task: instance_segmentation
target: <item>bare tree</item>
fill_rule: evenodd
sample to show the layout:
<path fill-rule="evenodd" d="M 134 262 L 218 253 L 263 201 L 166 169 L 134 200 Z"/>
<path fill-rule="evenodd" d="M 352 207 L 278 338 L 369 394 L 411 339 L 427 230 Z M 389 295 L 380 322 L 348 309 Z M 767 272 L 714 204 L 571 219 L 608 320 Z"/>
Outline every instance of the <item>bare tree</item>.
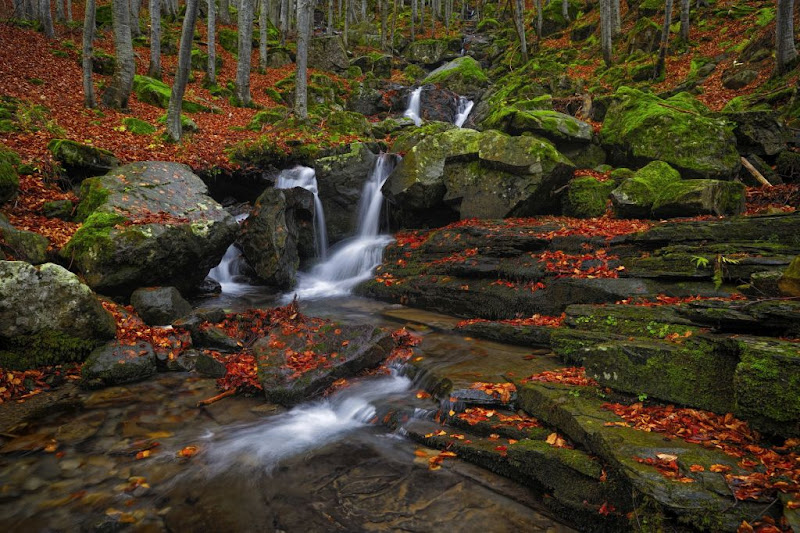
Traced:
<path fill-rule="evenodd" d="M 294 113 L 296 117 L 304 120 L 308 117 L 307 100 L 307 64 L 309 43 L 311 31 L 311 18 L 312 0 L 297 0 L 297 23 L 298 27 L 297 36 L 296 75 Z"/>
<path fill-rule="evenodd" d="M 681 0 L 680 8 L 680 37 L 683 42 L 688 43 L 689 39 L 690 29 L 690 0 Z"/>
<path fill-rule="evenodd" d="M 72 0 L 66 0 L 66 19 L 68 23 L 72 23 L 73 21 L 73 17 Z"/>
<path fill-rule="evenodd" d="M 282 46 L 286 46 L 286 40 L 289 28 L 289 0 L 281 0 L 280 19 L 280 34 L 281 32 L 280 45 Z M 345 40 L 346 42 L 346 35 Z"/>
<path fill-rule="evenodd" d="M 56 0 L 56 20 L 59 22 L 63 23 L 65 20 L 64 4 L 64 0 Z"/>
<path fill-rule="evenodd" d="M 664 69 L 665 60 L 669 44 L 669 40 L 670 28 L 673 4 L 673 0 L 666 0 L 664 24 L 663 24 L 661 40 L 658 58 L 653 73 L 653 80 L 657 80 Z"/>
<path fill-rule="evenodd" d="M 220 24 L 227 25 L 231 24 L 229 0 L 219 0 L 219 5 L 218 16 Z"/>
<path fill-rule="evenodd" d="M 611 2 L 614 0 L 600 0 L 601 12 L 601 46 L 604 62 L 607 68 L 613 64 L 612 55 L 612 13 Z"/>
<path fill-rule="evenodd" d="M 334 0 L 328 0 L 328 6 L 327 4 L 328 10 L 327 14 L 326 35 L 333 35 L 334 21 Z"/>
<path fill-rule="evenodd" d="M 191 55 L 199 0 L 186 0 L 186 7 L 181 36 L 177 69 L 172 87 L 167 114 L 167 135 L 173 141 L 178 142 L 182 137 L 181 115 L 182 103 L 191 67 Z"/>
<path fill-rule="evenodd" d="M 617 37 L 621 32 L 621 11 L 620 0 L 611 0 L 612 30 L 612 38 Z"/>
<path fill-rule="evenodd" d="M 207 83 L 212 86 L 216 84 L 216 27 L 215 4 L 215 0 L 207 0 L 207 26 L 208 42 L 207 46 L 208 60 L 206 73 L 207 75 Z"/>
<path fill-rule="evenodd" d="M 523 62 L 527 63 L 528 59 L 528 53 L 527 46 L 524 23 L 524 0 L 515 0 L 514 4 L 515 8 L 514 17 L 514 21 L 516 29 L 520 42 L 520 49 L 523 61 Z"/>
<path fill-rule="evenodd" d="M 161 32 L 161 0 L 149 0 L 150 30 L 150 61 L 148 71 L 149 76 L 156 79 L 161 79 L 161 54 L 160 50 Z"/>
<path fill-rule="evenodd" d="M 543 26 L 543 4 L 542 0 L 534 0 L 535 6 L 537 12 L 537 16 L 536 33 L 538 39 L 541 40 L 542 36 Z"/>
<path fill-rule="evenodd" d="M 96 11 L 95 0 L 87 0 L 85 6 L 82 49 L 82 68 L 83 80 L 84 102 L 85 107 L 90 108 L 96 107 L 96 100 L 92 80 L 93 46 L 93 41 L 95 30 L 95 25 Z"/>
<path fill-rule="evenodd" d="M 411 0 L 411 8 L 412 12 L 411 17 L 411 40 L 412 42 L 416 40 L 416 36 L 415 25 L 417 17 L 417 0 Z"/>
<path fill-rule="evenodd" d="M 141 35 L 141 30 L 139 22 L 141 6 L 141 0 L 130 0 L 131 18 L 131 31 L 133 37 L 137 37 Z"/>
<path fill-rule="evenodd" d="M 562 0 L 562 16 L 568 24 L 569 22 L 570 24 L 569 5 L 569 0 Z"/>
<path fill-rule="evenodd" d="M 56 37 L 55 36 L 50 0 L 39 0 L 39 6 L 40 20 L 42 24 L 44 33 L 46 37 L 51 39 Z"/>
<path fill-rule="evenodd" d="M 381 24 L 380 43 L 380 49 L 386 51 L 387 31 L 388 5 L 388 0 L 379 0 L 379 5 Z"/>
<path fill-rule="evenodd" d="M 254 0 L 240 0 L 240 4 L 238 14 L 238 55 L 236 81 L 235 83 L 236 91 L 236 95 L 239 105 L 247 106 L 251 104 L 252 100 L 250 90 L 250 77 L 252 46 L 253 16 L 253 4 Z"/>
<path fill-rule="evenodd" d="M 132 88 L 135 71 L 135 65 L 130 25 L 130 9 L 128 0 L 112 0 L 112 17 L 116 59 L 116 65 L 111 84 L 103 95 L 103 103 L 110 107 L 126 109 Z"/>
<path fill-rule="evenodd" d="M 776 27 L 776 74 L 782 74 L 789 70 L 794 63 L 798 55 L 794 40 L 793 18 L 794 6 L 794 0 L 777 0 Z"/>
<path fill-rule="evenodd" d="M 259 15 L 259 67 L 262 72 L 266 71 L 267 65 L 267 56 L 268 20 L 267 14 L 269 9 L 268 0 L 260 0 Z"/>
<path fill-rule="evenodd" d="M 397 21 L 398 11 L 397 0 L 393 0 L 393 18 L 390 39 L 390 51 L 394 54 L 395 36 Z"/>

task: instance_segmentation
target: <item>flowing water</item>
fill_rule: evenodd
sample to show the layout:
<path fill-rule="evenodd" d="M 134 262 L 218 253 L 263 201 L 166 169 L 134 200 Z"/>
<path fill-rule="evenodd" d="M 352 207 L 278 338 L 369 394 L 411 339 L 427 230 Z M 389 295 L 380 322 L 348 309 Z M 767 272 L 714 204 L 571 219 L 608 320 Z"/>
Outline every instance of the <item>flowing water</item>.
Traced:
<path fill-rule="evenodd" d="M 313 194 L 315 210 L 314 213 L 314 237 L 316 257 L 322 260 L 326 258 L 328 246 L 327 235 L 327 231 L 324 214 L 323 207 L 318 194 L 318 186 L 314 169 L 299 165 L 291 169 L 283 170 L 278 177 L 275 186 L 276 189 L 287 189 L 299 187 L 309 191 Z"/>
<path fill-rule="evenodd" d="M 244 266 L 245 262 L 241 251 L 236 244 L 231 244 L 225 253 L 219 264 L 210 271 L 208 276 L 220 283 L 223 293 L 235 296 L 240 296 L 252 291 L 253 287 L 244 275 Z M 249 215 L 243 214 L 236 217 L 236 221 L 241 224 Z"/>
<path fill-rule="evenodd" d="M 420 110 L 421 106 L 421 97 L 422 87 L 418 87 L 412 91 L 409 97 L 409 101 L 408 106 L 403 116 L 412 119 L 416 126 L 420 126 L 421 122 Z"/>
<path fill-rule="evenodd" d="M 454 121 L 454 124 L 460 129 L 466 121 L 474 105 L 474 102 L 463 96 L 459 96 L 457 111 Z"/>

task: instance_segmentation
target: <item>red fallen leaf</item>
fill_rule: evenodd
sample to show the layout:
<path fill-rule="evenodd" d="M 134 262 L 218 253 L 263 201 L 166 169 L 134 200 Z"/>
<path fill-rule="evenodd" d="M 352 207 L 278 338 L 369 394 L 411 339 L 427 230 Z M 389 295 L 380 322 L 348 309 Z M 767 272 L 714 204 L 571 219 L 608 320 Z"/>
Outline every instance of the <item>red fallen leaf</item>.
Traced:
<path fill-rule="evenodd" d="M 418 457 L 426 457 L 429 455 L 425 450 L 421 449 L 418 449 L 414 451 L 414 455 Z"/>
<path fill-rule="evenodd" d="M 691 466 L 690 464 L 690 471 L 693 472 L 701 472 L 705 471 L 705 468 L 701 465 L 696 464 L 692 464 Z"/>
<path fill-rule="evenodd" d="M 138 452 L 135 457 L 138 461 L 139 460 L 147 458 L 152 454 L 151 450 L 143 450 L 139 452 Z"/>
<path fill-rule="evenodd" d="M 499 445 L 494 448 L 496 451 L 505 452 L 507 451 L 507 446 L 503 445 Z"/>
<path fill-rule="evenodd" d="M 737 533 L 754 533 L 754 529 L 747 521 L 743 521 L 739 526 L 737 529 Z"/>
<path fill-rule="evenodd" d="M 191 458 L 199 452 L 199 447 L 192 445 L 185 447 L 178 452 L 176 456 L 183 458 Z"/>
<path fill-rule="evenodd" d="M 712 464 L 709 469 L 711 472 L 720 473 L 727 473 L 731 471 L 731 467 L 727 465 L 717 464 Z"/>
<path fill-rule="evenodd" d="M 792 509 L 792 510 L 800 508 L 800 500 L 789 500 L 791 501 L 787 501 L 786 506 L 788 509 Z"/>
<path fill-rule="evenodd" d="M 616 511 L 616 509 L 613 505 L 608 503 L 609 502 L 604 502 L 600 507 L 598 510 L 599 515 L 607 516 L 611 513 L 615 511 Z"/>
<path fill-rule="evenodd" d="M 570 367 L 562 369 L 550 371 L 546 371 L 532 375 L 522 380 L 524 383 L 533 382 L 545 382 L 560 383 L 568 385 L 583 386 L 596 386 L 599 384 L 594 379 L 585 377 L 585 368 L 581 367 Z"/>

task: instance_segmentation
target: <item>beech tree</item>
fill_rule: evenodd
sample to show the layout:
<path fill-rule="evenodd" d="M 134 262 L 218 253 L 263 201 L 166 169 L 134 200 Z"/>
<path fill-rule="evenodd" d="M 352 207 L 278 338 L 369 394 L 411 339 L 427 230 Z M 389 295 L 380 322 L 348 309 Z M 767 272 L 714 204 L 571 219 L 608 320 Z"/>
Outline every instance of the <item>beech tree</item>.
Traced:
<path fill-rule="evenodd" d="M 131 24 L 131 31 L 133 37 L 137 37 L 141 35 L 141 29 L 139 23 L 140 12 L 141 6 L 141 0 L 130 0 Z"/>
<path fill-rule="evenodd" d="M 50 39 L 55 38 L 55 36 L 50 0 L 39 0 L 39 8 L 40 18 L 45 36 Z"/>
<path fill-rule="evenodd" d="M 304 120 L 308 117 L 307 104 L 307 60 L 312 21 L 311 13 L 312 11 L 312 0 L 297 0 L 297 42 L 295 95 L 294 114 L 299 118 Z"/>
<path fill-rule="evenodd" d="M 611 15 L 612 39 L 618 36 L 621 32 L 621 11 L 620 0 L 611 0 Z"/>
<path fill-rule="evenodd" d="M 527 46 L 524 23 L 524 0 L 515 0 L 514 4 L 515 8 L 514 17 L 514 21 L 516 29 L 520 42 L 520 49 L 523 61 L 527 63 L 528 59 L 528 53 Z"/>
<path fill-rule="evenodd" d="M 569 0 L 562 0 L 562 16 L 568 24 L 571 22 L 569 14 Z"/>
<path fill-rule="evenodd" d="M 262 72 L 266 71 L 267 65 L 267 55 L 268 21 L 268 0 L 260 0 L 259 15 L 259 68 Z"/>
<path fill-rule="evenodd" d="M 112 0 L 112 22 L 115 46 L 116 64 L 111 84 L 103 95 L 103 103 L 110 107 L 126 109 L 132 88 L 135 71 L 135 65 L 130 24 L 130 9 L 128 0 Z"/>
<path fill-rule="evenodd" d="M 688 43 L 689 39 L 690 23 L 690 0 L 681 0 L 680 11 L 680 37 L 683 42 Z"/>
<path fill-rule="evenodd" d="M 613 64 L 612 57 L 612 11 L 611 4 L 612 0 L 600 0 L 601 16 L 601 46 L 604 62 L 607 68 Z"/>
<path fill-rule="evenodd" d="M 253 13 L 254 6 L 253 5 L 254 0 L 240 0 L 238 15 L 238 55 L 236 81 L 235 80 L 236 97 L 240 106 L 249 106 L 252 102 L 250 90 L 250 73 L 252 49 Z"/>
<path fill-rule="evenodd" d="M 659 53 L 653 74 L 653 80 L 657 80 L 660 76 L 664 68 L 665 60 L 669 44 L 669 39 L 671 19 L 673 4 L 673 0 L 666 0 L 664 24 L 663 25 Z"/>
<path fill-rule="evenodd" d="M 208 42 L 207 46 L 208 60 L 206 72 L 207 76 L 207 83 L 212 86 L 216 84 L 216 51 L 215 47 L 216 33 L 215 0 L 207 0 L 207 28 Z"/>
<path fill-rule="evenodd" d="M 167 134 L 170 139 L 176 142 L 180 140 L 182 134 L 181 119 L 182 102 L 189 76 L 191 65 L 191 56 L 195 26 L 197 18 L 198 6 L 198 0 L 186 0 L 186 8 L 182 28 L 177 70 L 171 92 L 167 114 Z"/>
<path fill-rule="evenodd" d="M 794 63 L 798 55 L 794 40 L 793 18 L 794 6 L 794 0 L 777 0 L 776 25 L 776 74 L 782 74 L 788 71 Z"/>
<path fill-rule="evenodd" d="M 84 103 L 85 107 L 90 108 L 96 107 L 96 102 L 92 79 L 93 47 L 93 41 L 95 30 L 96 9 L 95 0 L 86 0 L 84 19 L 82 47 L 82 67 L 84 98 Z"/>
<path fill-rule="evenodd" d="M 537 13 L 537 18 L 536 31 L 537 39 L 541 40 L 542 36 L 543 26 L 543 0 L 534 0 L 535 5 Z"/>
<path fill-rule="evenodd" d="M 160 51 L 161 29 L 161 4 L 160 0 L 149 0 L 150 28 L 150 61 L 148 71 L 148 76 L 161 80 L 161 56 Z"/>
<path fill-rule="evenodd" d="M 415 27 L 415 23 L 417 16 L 417 0 L 411 0 L 411 42 L 415 41 L 416 37 Z"/>
<path fill-rule="evenodd" d="M 220 23 L 226 25 L 230 25 L 231 23 L 230 13 L 229 0 L 220 0 L 219 7 L 219 17 Z"/>

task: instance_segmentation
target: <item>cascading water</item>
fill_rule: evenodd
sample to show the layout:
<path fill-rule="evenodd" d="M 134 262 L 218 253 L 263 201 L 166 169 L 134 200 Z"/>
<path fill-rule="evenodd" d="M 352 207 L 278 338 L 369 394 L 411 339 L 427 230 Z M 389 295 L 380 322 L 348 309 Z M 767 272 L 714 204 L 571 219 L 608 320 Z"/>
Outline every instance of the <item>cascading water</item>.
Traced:
<path fill-rule="evenodd" d="M 383 202 L 382 187 L 395 165 L 395 157 L 387 154 L 380 154 L 371 175 L 363 187 L 358 212 L 358 223 L 355 236 L 338 243 L 331 250 L 327 260 L 318 264 L 308 273 L 298 273 L 298 287 L 283 299 L 289 300 L 296 296 L 302 300 L 345 295 L 359 283 L 369 278 L 374 268 L 381 264 L 384 247 L 393 240 L 391 236 L 379 234 L 380 215 Z"/>
<path fill-rule="evenodd" d="M 314 169 L 307 167 L 298 165 L 291 169 L 283 170 L 278 177 L 275 186 L 276 189 L 287 189 L 298 187 L 305 189 L 313 194 L 315 207 L 314 218 L 314 238 L 316 255 L 321 261 L 326 259 L 328 245 L 327 238 L 327 232 L 323 208 L 318 193 L 318 185 Z"/>
<path fill-rule="evenodd" d="M 457 111 L 455 118 L 454 123 L 460 129 L 466 121 L 474 105 L 474 102 L 463 96 L 459 96 Z"/>
<path fill-rule="evenodd" d="M 403 116 L 413 120 L 416 126 L 420 126 L 421 122 L 420 110 L 421 108 L 421 97 L 422 87 L 415 88 L 409 97 L 409 101 L 408 106 Z"/>
<path fill-rule="evenodd" d="M 255 288 L 244 280 L 242 274 L 242 265 L 244 262 L 241 251 L 235 244 L 229 246 L 219 264 L 210 271 L 208 276 L 220 283 L 223 294 L 236 295 L 241 295 Z M 248 214 L 242 214 L 235 217 L 237 222 L 241 224 L 248 216 Z"/>

